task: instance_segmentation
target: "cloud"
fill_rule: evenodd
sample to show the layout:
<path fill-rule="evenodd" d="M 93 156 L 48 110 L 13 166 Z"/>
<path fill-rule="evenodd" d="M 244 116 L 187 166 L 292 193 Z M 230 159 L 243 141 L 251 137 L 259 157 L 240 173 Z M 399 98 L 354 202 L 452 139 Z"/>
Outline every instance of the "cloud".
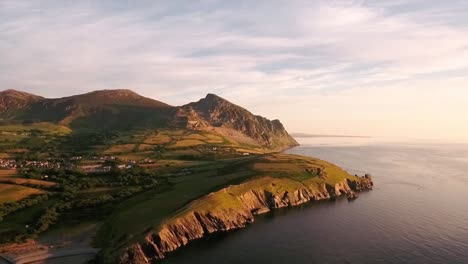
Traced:
<path fill-rule="evenodd" d="M 463 95 L 458 88 L 468 84 L 463 78 L 468 68 L 468 21 L 465 15 L 468 7 L 465 1 L 330 1 L 220 1 L 209 0 L 189 3 L 183 1 L 142 1 L 137 4 L 125 1 L 20 1 L 6 0 L 0 2 L 0 88 L 15 88 L 53 97 L 106 88 L 131 88 L 145 95 L 176 104 L 197 99 L 207 92 L 215 92 L 262 114 L 273 117 L 281 117 L 286 124 L 298 130 L 300 122 L 295 117 L 306 108 L 312 121 L 322 106 L 324 114 L 334 116 L 341 111 L 334 110 L 344 105 L 356 107 L 349 100 L 370 106 L 375 102 L 383 102 L 391 92 L 398 98 L 403 97 L 417 98 L 418 94 L 433 89 Z M 341 119 L 320 128 L 336 134 Z M 381 123 L 392 118 L 391 109 L 383 109 Z M 366 113 L 361 113 L 352 120 L 368 120 Z M 400 108 L 405 109 L 411 102 L 402 100 Z M 416 119 L 425 113 L 417 111 L 412 114 Z M 314 126 L 307 126 L 306 130 L 315 130 Z"/>

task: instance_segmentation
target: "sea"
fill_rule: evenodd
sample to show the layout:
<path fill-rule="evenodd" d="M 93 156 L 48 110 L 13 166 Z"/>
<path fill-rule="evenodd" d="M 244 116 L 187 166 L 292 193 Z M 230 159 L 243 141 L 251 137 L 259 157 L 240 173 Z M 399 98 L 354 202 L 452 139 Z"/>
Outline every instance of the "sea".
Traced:
<path fill-rule="evenodd" d="M 468 144 L 458 144 L 394 142 L 382 142 L 376 139 L 362 138 L 301 138 L 301 146 L 286 151 L 290 153 L 316 157 L 336 164 L 353 174 L 362 175 L 369 172 L 373 177 L 375 186 L 374 190 L 360 194 L 358 199 L 351 201 L 340 199 L 333 201 L 314 202 L 293 208 L 280 209 L 257 217 L 255 223 L 244 229 L 222 234 L 217 234 L 197 241 L 171 255 L 162 263 L 203 263 L 207 264 L 216 263 L 236 264 L 241 263 L 264 264 L 281 263 L 316 264 L 376 264 L 380 263 L 425 264 L 437 263 L 460 264 L 468 264 Z"/>

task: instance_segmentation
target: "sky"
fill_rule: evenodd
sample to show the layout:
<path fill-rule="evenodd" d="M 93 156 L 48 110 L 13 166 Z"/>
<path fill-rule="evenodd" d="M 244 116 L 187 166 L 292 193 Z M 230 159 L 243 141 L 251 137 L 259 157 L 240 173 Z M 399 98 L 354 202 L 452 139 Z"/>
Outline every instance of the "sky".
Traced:
<path fill-rule="evenodd" d="M 364 135 L 385 138 L 468 142 L 468 15 L 468 1 L 464 0 L 333 0 L 279 1 L 273 0 L 219 1 L 215 0 L 187 1 L 172 0 L 162 1 L 80 1 L 0 0 L 0 89 L 16 89 L 50 97 L 60 97 L 103 89 L 131 89 L 143 95 L 174 105 L 180 105 L 200 99 L 208 93 L 214 93 L 270 119 L 280 119 L 289 131 L 322 134 Z"/>

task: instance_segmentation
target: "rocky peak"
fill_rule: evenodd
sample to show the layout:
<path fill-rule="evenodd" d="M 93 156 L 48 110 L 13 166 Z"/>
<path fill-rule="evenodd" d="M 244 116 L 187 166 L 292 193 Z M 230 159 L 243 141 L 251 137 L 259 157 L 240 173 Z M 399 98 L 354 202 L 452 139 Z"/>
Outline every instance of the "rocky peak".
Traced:
<path fill-rule="evenodd" d="M 232 103 L 221 97 L 214 94 L 208 93 L 205 98 L 200 99 L 198 102 L 190 103 L 189 106 L 200 109 L 213 111 L 222 107 L 235 107 L 240 108 L 240 107 Z"/>
<path fill-rule="evenodd" d="M 225 99 L 221 98 L 222 97 L 215 95 L 217 94 L 208 93 L 204 99 L 206 100 L 213 101 L 226 101 Z"/>
<path fill-rule="evenodd" d="M 237 131 L 255 140 L 259 145 L 268 147 L 289 146 L 297 145 L 297 143 L 287 132 L 279 120 L 270 121 L 266 118 L 259 116 L 253 114 L 247 110 L 224 99 L 214 94 L 208 94 L 206 97 L 196 102 L 181 107 L 188 113 L 190 112 L 192 117 L 198 117 L 198 123 L 208 124 L 213 127 L 219 127 Z"/>

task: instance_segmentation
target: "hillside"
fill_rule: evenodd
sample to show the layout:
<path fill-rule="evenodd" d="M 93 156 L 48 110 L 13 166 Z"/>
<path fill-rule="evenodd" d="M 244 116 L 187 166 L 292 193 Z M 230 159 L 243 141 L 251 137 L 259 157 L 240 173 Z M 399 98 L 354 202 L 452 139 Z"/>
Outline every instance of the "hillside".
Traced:
<path fill-rule="evenodd" d="M 186 118 L 189 127 L 198 129 L 213 130 L 225 136 L 232 137 L 243 143 L 260 146 L 275 147 L 285 147 L 298 145 L 298 143 L 289 135 L 280 121 L 276 120 L 271 121 L 263 117 L 253 114 L 247 110 L 228 101 L 214 94 L 208 94 L 206 97 L 196 102 L 185 105 L 179 108 L 178 115 Z M 239 131 L 242 135 L 237 135 Z M 246 136 L 246 138 L 241 137 Z"/>
<path fill-rule="evenodd" d="M 276 149 L 282 149 L 297 145 L 296 141 L 289 135 L 279 120 L 271 121 L 263 117 L 255 115 L 243 108 L 211 93 L 197 102 L 178 107 L 174 107 L 159 101 L 141 96 L 131 90 L 106 90 L 96 91 L 84 94 L 54 99 L 49 99 L 26 93 L 12 90 L 8 90 L 0 93 L 0 116 L 6 123 L 21 124 L 42 123 L 46 122 L 71 128 L 76 133 L 82 131 L 120 131 L 169 128 L 170 129 L 179 129 L 202 130 L 221 135 L 234 143 L 248 147 Z"/>
<path fill-rule="evenodd" d="M 22 121 L 33 122 L 50 122 L 64 125 L 77 130 L 84 129 L 118 130 L 125 129 L 132 129 L 136 127 L 147 128 L 154 128 L 163 125 L 168 117 L 170 116 L 171 106 L 155 100 L 143 97 L 129 90 L 103 90 L 85 94 L 55 99 L 45 99 L 33 102 L 27 111 L 18 116 Z"/>
<path fill-rule="evenodd" d="M 45 98 L 31 94 L 10 89 L 0 92 L 0 118 L 3 120 L 15 119 L 20 112 L 28 111 L 32 104 L 39 101 L 43 100 Z"/>
<path fill-rule="evenodd" d="M 279 208 L 296 206 L 307 202 L 331 199 L 337 199 L 342 196 L 356 195 L 356 192 L 372 190 L 372 178 L 352 176 L 337 166 L 321 160 L 293 155 L 274 154 L 268 156 L 246 158 L 228 162 L 229 169 L 219 174 L 193 174 L 174 186 L 169 192 L 151 196 L 144 200 L 140 200 L 136 206 L 125 206 L 107 222 L 105 227 L 98 234 L 98 242 L 105 248 L 102 253 L 104 263 L 138 264 L 143 263 L 156 263 L 174 251 L 212 233 L 224 232 L 245 227 L 255 221 L 255 216 Z M 126 242 L 119 241 L 120 236 L 128 238 Z M 192 199 L 202 193 L 209 193 L 200 197 Z M 152 228 L 148 228 L 148 223 L 152 223 Z"/>
<path fill-rule="evenodd" d="M 128 90 L 106 90 L 55 99 L 49 99 L 26 93 L 9 90 L 0 93 L 1 111 L 0 144 L 0 248 L 15 262 L 19 263 L 33 257 L 36 261 L 58 256 L 77 257 L 76 251 L 93 256 L 98 252 L 97 263 L 155 263 L 192 240 L 217 232 L 241 228 L 255 220 L 255 215 L 279 208 L 298 205 L 306 202 L 347 196 L 349 200 L 356 198 L 357 192 L 373 189 L 370 177 L 354 177 L 335 165 L 316 159 L 277 153 L 296 144 L 279 120 L 268 120 L 213 94 L 209 94 L 199 101 L 176 107 L 137 94 Z M 68 235 L 61 238 L 58 233 Z"/>

